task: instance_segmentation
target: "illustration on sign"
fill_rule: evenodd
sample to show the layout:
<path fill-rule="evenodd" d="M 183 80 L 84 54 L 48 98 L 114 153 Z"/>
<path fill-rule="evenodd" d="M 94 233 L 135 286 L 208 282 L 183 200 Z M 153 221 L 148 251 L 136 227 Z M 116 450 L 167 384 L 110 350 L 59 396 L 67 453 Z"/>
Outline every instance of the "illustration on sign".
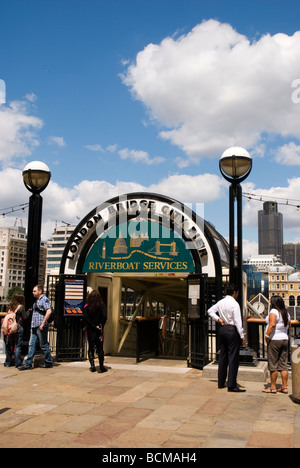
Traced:
<path fill-rule="evenodd" d="M 86 258 L 83 269 L 84 272 L 117 272 L 121 273 L 128 272 L 160 273 L 171 272 L 190 273 L 195 271 L 194 263 L 190 251 L 186 249 L 184 241 L 170 229 L 157 225 L 153 227 L 153 223 L 149 222 L 139 223 L 135 224 L 136 229 L 132 228 L 132 222 L 118 226 L 118 235 L 113 237 L 105 236 L 100 237 L 93 246 Z"/>
<path fill-rule="evenodd" d="M 73 280 L 65 279 L 65 290 L 64 313 L 65 316 L 82 316 L 83 312 L 84 304 L 84 280 Z"/>

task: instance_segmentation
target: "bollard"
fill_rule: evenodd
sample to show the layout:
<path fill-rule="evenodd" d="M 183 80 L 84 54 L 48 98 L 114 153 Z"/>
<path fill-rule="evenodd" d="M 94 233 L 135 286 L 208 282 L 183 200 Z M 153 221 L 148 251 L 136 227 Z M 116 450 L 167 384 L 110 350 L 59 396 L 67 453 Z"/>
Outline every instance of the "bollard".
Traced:
<path fill-rule="evenodd" d="M 291 352 L 292 372 L 292 395 L 295 402 L 300 403 L 300 339 L 295 339 L 291 346 Z"/>

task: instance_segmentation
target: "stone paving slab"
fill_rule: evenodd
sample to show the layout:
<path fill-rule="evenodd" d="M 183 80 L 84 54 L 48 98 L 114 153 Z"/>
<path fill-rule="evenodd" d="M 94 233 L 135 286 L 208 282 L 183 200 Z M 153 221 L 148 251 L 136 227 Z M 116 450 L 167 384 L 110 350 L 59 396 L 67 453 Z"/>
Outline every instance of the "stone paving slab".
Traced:
<path fill-rule="evenodd" d="M 288 395 L 261 393 L 266 384 L 259 382 L 239 381 L 248 392 L 239 394 L 228 393 L 226 389 L 219 390 L 215 379 L 203 378 L 203 373 L 199 370 L 187 368 L 184 362 L 153 360 L 135 364 L 134 360 L 108 357 L 105 363 L 109 370 L 106 374 L 90 373 L 88 362 L 72 363 L 58 363 L 51 369 L 36 369 L 21 372 L 14 368 L 0 368 L 0 447 L 29 448 L 143 448 L 162 449 L 175 448 L 179 449 L 214 448 L 300 448 L 300 406 L 291 400 L 291 386 Z"/>

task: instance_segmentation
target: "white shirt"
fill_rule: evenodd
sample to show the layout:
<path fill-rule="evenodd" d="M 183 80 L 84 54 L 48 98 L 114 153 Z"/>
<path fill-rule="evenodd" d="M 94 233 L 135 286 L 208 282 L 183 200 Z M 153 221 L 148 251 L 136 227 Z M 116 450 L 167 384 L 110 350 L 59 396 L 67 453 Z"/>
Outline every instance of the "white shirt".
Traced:
<path fill-rule="evenodd" d="M 285 327 L 283 319 L 281 313 L 276 309 L 271 309 L 269 314 L 273 313 L 272 314 L 276 315 L 276 323 L 275 330 L 271 333 L 270 338 L 270 340 L 287 340 L 289 339 L 288 330 L 289 332 L 290 316 L 288 313 L 288 325 Z M 266 319 L 266 324 L 269 325 L 270 321 L 270 314 Z"/>
<path fill-rule="evenodd" d="M 213 318 L 217 322 L 221 318 L 225 324 L 235 326 L 241 338 L 244 338 L 244 331 L 242 325 L 241 313 L 239 303 L 231 296 L 227 295 L 226 297 L 213 306 L 208 310 L 208 315 Z"/>

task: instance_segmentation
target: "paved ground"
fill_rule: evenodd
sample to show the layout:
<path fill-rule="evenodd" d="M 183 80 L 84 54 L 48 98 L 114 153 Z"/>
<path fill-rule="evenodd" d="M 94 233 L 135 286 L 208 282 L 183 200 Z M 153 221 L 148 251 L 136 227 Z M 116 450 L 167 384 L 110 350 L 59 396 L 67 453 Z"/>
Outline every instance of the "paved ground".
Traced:
<path fill-rule="evenodd" d="M 202 372 L 194 369 L 187 369 L 184 362 L 152 360 L 136 365 L 133 360 L 108 357 L 105 362 L 110 369 L 106 374 L 90 373 L 88 363 L 58 363 L 51 369 L 37 369 L 21 372 L 13 368 L 0 367 L 0 447 L 31 447 L 35 448 L 52 447 L 80 448 L 91 447 L 114 448 L 177 448 L 268 447 L 285 448 L 300 447 L 300 406 L 292 402 L 291 395 L 269 395 L 262 393 L 265 384 L 254 382 L 240 382 L 248 391 L 243 394 L 228 393 L 227 389 L 217 390 L 215 381 L 202 378 Z"/>

